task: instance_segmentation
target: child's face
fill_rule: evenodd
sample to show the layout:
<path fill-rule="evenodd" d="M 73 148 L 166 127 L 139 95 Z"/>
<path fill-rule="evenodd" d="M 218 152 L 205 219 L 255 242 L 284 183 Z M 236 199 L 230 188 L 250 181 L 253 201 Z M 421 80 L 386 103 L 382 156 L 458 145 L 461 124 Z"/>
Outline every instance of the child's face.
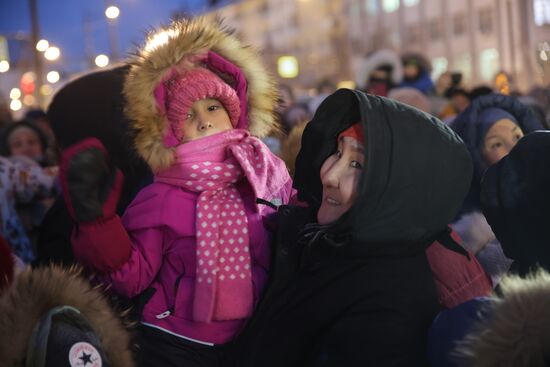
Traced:
<path fill-rule="evenodd" d="M 339 139 L 338 149 L 335 153 L 326 159 L 321 168 L 320 172 L 320 176 L 323 187 L 323 194 L 321 206 L 317 214 L 317 219 L 319 224 L 326 224 L 334 222 L 343 214 L 350 209 L 357 195 L 357 188 L 359 180 L 361 176 L 364 164 L 364 146 L 356 140 L 350 137 L 344 137 Z"/>
<path fill-rule="evenodd" d="M 482 153 L 485 160 L 488 165 L 493 165 L 509 153 L 516 144 L 524 135 L 520 127 L 509 119 L 501 119 L 492 125 L 485 136 L 482 148 Z"/>
<path fill-rule="evenodd" d="M 26 156 L 32 159 L 37 159 L 42 155 L 42 151 L 43 147 L 39 137 L 32 129 L 23 126 L 15 129 L 10 135 L 8 140 L 9 150 L 11 155 L 21 155 Z"/>
<path fill-rule="evenodd" d="M 183 123 L 182 131 L 183 135 L 182 143 L 188 142 L 194 140 L 221 132 L 233 129 L 231 121 L 227 112 L 222 103 L 215 99 L 203 99 L 193 103 Z"/>

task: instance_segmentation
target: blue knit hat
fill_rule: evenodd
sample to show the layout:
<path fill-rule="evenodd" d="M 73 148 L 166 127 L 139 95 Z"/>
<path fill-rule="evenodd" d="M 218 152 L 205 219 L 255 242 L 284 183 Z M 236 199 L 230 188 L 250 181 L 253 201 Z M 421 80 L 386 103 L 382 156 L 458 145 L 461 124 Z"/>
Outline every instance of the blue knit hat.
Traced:
<path fill-rule="evenodd" d="M 484 141 L 484 139 L 488 131 L 494 124 L 500 120 L 505 119 L 511 120 L 515 124 L 519 126 L 517 119 L 510 113 L 500 108 L 495 107 L 491 107 L 485 109 L 479 114 L 477 128 L 477 146 L 481 147 Z"/>

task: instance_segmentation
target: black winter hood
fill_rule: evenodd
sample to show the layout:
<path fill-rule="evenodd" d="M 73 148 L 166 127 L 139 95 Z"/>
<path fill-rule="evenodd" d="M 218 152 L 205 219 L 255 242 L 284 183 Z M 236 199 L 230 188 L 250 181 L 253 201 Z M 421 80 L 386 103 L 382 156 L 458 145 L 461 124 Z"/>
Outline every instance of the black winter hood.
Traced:
<path fill-rule="evenodd" d="M 550 269 L 550 232 L 548 231 L 550 199 L 550 193 L 548 189 L 550 185 L 550 131 L 538 131 L 527 135 L 518 142 L 508 155 L 489 168 L 481 182 L 481 203 L 483 212 L 507 256 L 516 261 L 515 268 L 522 274 L 526 272 L 537 263 L 546 269 Z"/>
<path fill-rule="evenodd" d="M 302 138 L 302 147 L 296 161 L 296 174 L 294 183 L 299 199 L 305 201 L 316 210 L 320 204 L 322 196 L 322 185 L 320 179 L 320 169 L 323 163 L 336 149 L 338 134 L 360 120 L 365 132 L 365 168 L 359 183 L 357 200 L 351 209 L 335 222 L 322 229 L 337 242 L 353 242 L 359 253 L 374 255 L 405 255 L 424 250 L 456 215 L 468 190 L 472 173 L 472 163 L 467 150 L 462 141 L 455 133 L 436 118 L 417 109 L 386 98 L 367 94 L 356 90 L 340 89 L 325 99 L 318 109 L 312 121 L 307 125 Z"/>

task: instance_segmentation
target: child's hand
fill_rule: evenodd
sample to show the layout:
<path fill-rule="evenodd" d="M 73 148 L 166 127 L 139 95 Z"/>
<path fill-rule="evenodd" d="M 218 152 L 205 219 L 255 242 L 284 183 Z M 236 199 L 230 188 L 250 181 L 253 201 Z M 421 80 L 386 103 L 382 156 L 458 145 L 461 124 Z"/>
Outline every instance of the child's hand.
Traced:
<path fill-rule="evenodd" d="M 66 149 L 62 154 L 62 161 L 60 171 L 60 178 L 63 194 L 69 213 L 78 222 L 88 222 L 100 219 L 107 219 L 114 216 L 116 208 L 122 187 L 123 177 L 121 172 L 115 167 L 110 164 L 107 151 L 99 140 L 95 138 L 88 138 Z"/>

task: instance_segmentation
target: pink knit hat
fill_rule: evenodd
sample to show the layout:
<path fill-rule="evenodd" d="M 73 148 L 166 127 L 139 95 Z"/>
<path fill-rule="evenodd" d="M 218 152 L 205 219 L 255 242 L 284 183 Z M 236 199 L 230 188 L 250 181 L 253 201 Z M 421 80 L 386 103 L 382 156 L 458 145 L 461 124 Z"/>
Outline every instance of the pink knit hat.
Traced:
<path fill-rule="evenodd" d="M 182 139 L 181 127 L 184 121 L 184 117 L 188 112 L 194 102 L 204 99 L 209 98 L 215 99 L 221 102 L 227 111 L 233 127 L 237 126 L 240 114 L 240 101 L 235 90 L 214 73 L 203 67 L 197 67 L 183 74 L 175 76 L 164 82 L 165 90 L 165 106 L 166 116 L 170 124 L 170 128 L 178 141 Z"/>

